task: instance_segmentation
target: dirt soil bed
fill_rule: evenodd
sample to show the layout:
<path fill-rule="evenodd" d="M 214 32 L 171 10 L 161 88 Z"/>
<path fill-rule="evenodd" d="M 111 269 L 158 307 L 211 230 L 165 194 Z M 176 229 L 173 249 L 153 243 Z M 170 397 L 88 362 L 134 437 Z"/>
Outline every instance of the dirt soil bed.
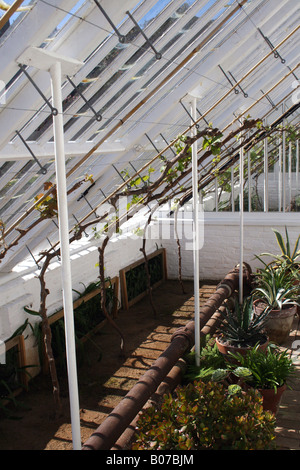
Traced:
<path fill-rule="evenodd" d="M 154 302 L 158 314 L 155 319 L 148 297 L 146 297 L 127 311 L 122 310 L 118 312 L 117 323 L 125 338 L 125 358 L 120 357 L 120 336 L 108 323 L 84 345 L 84 355 L 82 363 L 78 361 L 78 376 L 82 443 L 83 444 L 114 408 L 169 344 L 172 334 L 180 327 L 186 324 L 193 317 L 193 282 L 185 282 L 185 295 L 177 281 L 167 281 L 154 291 Z M 69 412 L 68 385 L 66 375 L 60 377 L 60 389 L 64 412 L 63 416 L 56 418 L 50 376 L 40 375 L 29 382 L 29 391 L 16 397 L 20 405 L 17 409 L 11 408 L 11 418 L 0 416 L 0 450 L 72 450 L 72 436 Z M 208 297 L 216 287 L 205 283 L 200 291 L 203 298 Z"/>

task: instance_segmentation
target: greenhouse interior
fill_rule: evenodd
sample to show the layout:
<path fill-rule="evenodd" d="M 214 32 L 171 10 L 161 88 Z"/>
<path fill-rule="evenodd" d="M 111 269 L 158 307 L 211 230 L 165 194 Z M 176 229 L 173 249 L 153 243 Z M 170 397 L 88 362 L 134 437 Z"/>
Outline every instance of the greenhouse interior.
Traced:
<path fill-rule="evenodd" d="M 165 463 L 162 451 L 182 451 L 180 464 L 193 463 L 197 450 L 300 450 L 300 222 L 299 145 L 300 71 L 299 0 L 0 0 L 0 314 L 0 450 L 107 450 L 114 463 L 124 463 L 121 451 L 148 451 L 158 456 L 154 463 Z"/>

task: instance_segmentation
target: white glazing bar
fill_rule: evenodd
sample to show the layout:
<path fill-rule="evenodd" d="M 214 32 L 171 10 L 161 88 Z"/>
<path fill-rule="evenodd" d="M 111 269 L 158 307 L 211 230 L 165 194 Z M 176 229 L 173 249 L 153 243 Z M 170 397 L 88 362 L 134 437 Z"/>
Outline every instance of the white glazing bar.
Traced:
<path fill-rule="evenodd" d="M 74 323 L 73 301 L 72 290 L 71 268 L 69 246 L 68 202 L 67 196 L 65 160 L 63 121 L 61 86 L 62 78 L 60 62 L 56 62 L 50 69 L 53 101 L 53 106 L 58 110 L 58 114 L 53 119 L 55 150 L 55 156 L 58 206 L 59 222 L 59 231 L 61 252 L 63 298 L 65 328 L 67 361 L 71 416 L 73 446 L 74 450 L 80 450 L 81 446 L 79 405 L 76 354 Z"/>
<path fill-rule="evenodd" d="M 285 130 L 283 130 L 282 149 L 282 184 L 283 208 L 284 213 L 286 210 L 286 135 Z"/>
<path fill-rule="evenodd" d="M 215 181 L 215 211 L 218 212 L 218 180 L 216 176 Z"/>

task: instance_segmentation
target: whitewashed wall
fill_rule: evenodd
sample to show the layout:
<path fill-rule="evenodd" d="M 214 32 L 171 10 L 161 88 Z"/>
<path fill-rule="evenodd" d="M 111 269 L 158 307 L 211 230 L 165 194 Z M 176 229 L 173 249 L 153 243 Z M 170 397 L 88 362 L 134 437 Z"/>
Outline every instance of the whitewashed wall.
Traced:
<path fill-rule="evenodd" d="M 200 236 L 201 240 L 200 259 L 200 278 L 207 279 L 221 280 L 240 260 L 240 218 L 239 213 L 206 213 L 200 223 Z M 300 232 L 300 215 L 296 213 L 244 213 L 244 240 L 243 247 L 244 259 L 254 270 L 261 265 L 254 255 L 264 252 L 279 254 L 279 249 L 272 228 L 277 229 L 285 236 L 285 225 L 287 226 L 290 242 L 293 247 Z M 167 266 L 169 278 L 176 278 L 178 274 L 178 267 L 177 244 L 174 235 L 173 221 L 169 224 L 171 236 L 167 235 L 166 218 L 162 215 L 164 220 L 156 223 L 156 230 L 160 233 L 162 245 L 166 248 L 167 256 Z M 191 249 L 192 227 L 191 217 L 185 213 L 187 220 L 184 224 L 183 234 L 181 238 L 182 254 L 182 274 L 185 279 L 193 279 L 193 253 Z M 266 261 L 271 259 L 265 256 Z"/>

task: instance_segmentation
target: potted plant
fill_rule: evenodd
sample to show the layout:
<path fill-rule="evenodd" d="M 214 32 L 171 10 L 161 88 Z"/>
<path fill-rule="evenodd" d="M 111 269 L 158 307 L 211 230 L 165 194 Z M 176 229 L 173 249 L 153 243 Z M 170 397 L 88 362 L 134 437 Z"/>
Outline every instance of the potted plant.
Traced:
<path fill-rule="evenodd" d="M 284 263 L 290 270 L 295 268 L 299 269 L 299 261 L 297 261 L 300 255 L 300 250 L 298 250 L 300 239 L 300 234 L 295 243 L 293 250 L 291 248 L 287 227 L 285 227 L 286 240 L 284 242 L 284 238 L 278 230 L 272 229 L 275 235 L 281 254 L 277 255 L 270 253 L 263 253 L 259 256 L 269 256 L 273 258 L 270 264 L 273 265 L 280 265 Z"/>
<path fill-rule="evenodd" d="M 257 313 L 265 310 L 268 306 L 269 310 L 268 320 L 265 327 L 270 340 L 278 344 L 282 344 L 287 340 L 293 321 L 294 317 L 297 312 L 299 293 L 299 286 L 294 284 L 292 273 L 287 269 L 285 264 L 276 267 L 264 264 L 265 268 L 256 273 L 255 278 L 255 286 L 252 292 L 254 299 L 254 307 Z M 257 258 L 263 262 L 258 256 Z"/>
<path fill-rule="evenodd" d="M 267 335 L 264 331 L 264 327 L 267 320 L 269 310 L 267 307 L 257 312 L 254 308 L 252 296 L 248 296 L 244 300 L 242 305 L 240 305 L 237 298 L 235 298 L 234 308 L 230 310 L 227 306 L 224 316 L 224 321 L 220 328 L 220 333 L 216 338 L 216 343 L 221 353 L 229 359 L 228 352 L 239 352 L 243 354 L 250 348 L 258 344 L 260 348 L 264 349 L 267 347 L 269 340 Z"/>
<path fill-rule="evenodd" d="M 226 385 L 217 382 L 196 380 L 184 386 L 178 386 L 173 394 L 166 394 L 160 407 L 154 406 L 144 408 L 138 418 L 134 441 L 131 447 L 132 450 L 149 450 L 156 451 L 177 450 L 267 450 L 275 448 L 275 418 L 273 414 L 263 409 L 261 395 L 254 388 L 246 392 L 238 387 L 229 389 Z"/>
<path fill-rule="evenodd" d="M 266 351 L 262 352 L 257 346 L 249 350 L 246 355 L 241 355 L 240 353 L 234 354 L 234 358 L 239 362 L 239 366 L 232 371 L 237 377 L 241 378 L 246 385 L 246 388 L 251 387 L 257 389 L 263 397 L 263 406 L 265 410 L 268 410 L 276 414 L 282 395 L 287 387 L 287 381 L 295 374 L 295 366 L 289 355 L 287 350 L 281 350 L 273 344 L 269 344 Z"/>

